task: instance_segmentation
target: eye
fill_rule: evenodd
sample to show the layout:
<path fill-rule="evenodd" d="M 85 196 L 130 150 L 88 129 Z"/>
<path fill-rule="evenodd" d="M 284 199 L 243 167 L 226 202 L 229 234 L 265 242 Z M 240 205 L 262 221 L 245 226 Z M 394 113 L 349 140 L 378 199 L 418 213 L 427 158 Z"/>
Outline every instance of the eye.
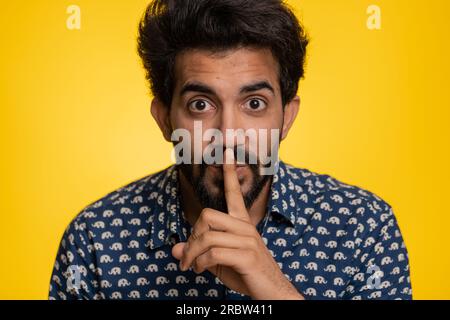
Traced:
<path fill-rule="evenodd" d="M 206 112 L 212 109 L 214 109 L 214 106 L 206 100 L 202 99 L 198 99 L 189 103 L 188 106 L 189 110 L 193 112 L 198 113 Z"/>
<path fill-rule="evenodd" d="M 253 98 L 249 100 L 244 104 L 244 106 L 245 108 L 252 111 L 259 111 L 264 110 L 267 106 L 266 102 L 264 100 L 257 98 Z"/>

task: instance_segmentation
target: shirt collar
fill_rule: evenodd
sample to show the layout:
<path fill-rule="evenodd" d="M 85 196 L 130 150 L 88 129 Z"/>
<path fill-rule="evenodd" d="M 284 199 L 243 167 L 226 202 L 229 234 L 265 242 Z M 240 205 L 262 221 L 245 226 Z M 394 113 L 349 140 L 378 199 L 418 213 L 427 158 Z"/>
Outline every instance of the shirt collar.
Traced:
<path fill-rule="evenodd" d="M 299 213 L 302 208 L 301 202 L 298 200 L 300 193 L 304 191 L 302 187 L 303 181 L 303 177 L 298 175 L 291 170 L 292 167 L 280 160 L 275 168 L 275 173 L 273 177 L 271 189 L 271 196 L 268 205 L 268 212 L 274 213 L 280 216 L 293 227 L 299 231 L 297 222 Z"/>
<path fill-rule="evenodd" d="M 177 235 L 179 241 L 187 241 L 187 229 L 189 225 L 185 218 L 180 205 L 179 196 L 178 170 L 174 165 L 161 172 L 154 180 L 150 179 L 149 183 L 153 185 L 149 186 L 150 192 L 149 199 L 152 203 L 152 208 L 150 212 L 159 212 L 156 214 L 152 214 L 153 220 L 149 236 L 150 240 L 148 245 L 150 249 L 155 249 L 167 244 L 173 244 L 177 242 L 173 237 Z"/>
<path fill-rule="evenodd" d="M 190 226 L 186 219 L 180 205 L 178 171 L 175 164 L 150 179 L 147 183 L 151 183 L 149 198 L 153 205 L 151 212 L 159 212 L 154 216 L 154 220 L 151 225 L 150 238 L 148 245 L 149 249 L 155 249 L 164 245 L 169 245 L 181 241 L 187 241 L 188 231 Z M 302 177 L 291 171 L 291 167 L 282 161 L 277 161 L 271 187 L 271 196 L 268 201 L 267 210 L 268 213 L 278 215 L 299 232 L 299 225 L 296 220 L 302 207 L 299 201 L 299 193 L 303 191 L 301 184 Z M 174 239 L 174 236 L 178 237 L 178 241 Z"/>

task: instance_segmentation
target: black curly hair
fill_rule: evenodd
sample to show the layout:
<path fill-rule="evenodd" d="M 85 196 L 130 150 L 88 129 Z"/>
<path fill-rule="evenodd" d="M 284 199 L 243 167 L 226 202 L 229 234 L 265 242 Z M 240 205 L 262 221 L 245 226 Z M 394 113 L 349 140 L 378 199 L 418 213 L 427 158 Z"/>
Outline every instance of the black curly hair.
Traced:
<path fill-rule="evenodd" d="M 214 52 L 218 52 L 240 47 L 247 47 L 266 48 L 270 49 L 278 64 L 280 86 L 283 106 L 294 98 L 297 93 L 299 80 L 303 77 L 306 51 L 308 40 L 304 29 L 292 11 L 283 1 L 275 0 L 154 0 L 148 6 L 144 15 L 139 24 L 138 47 L 138 52 L 143 62 L 153 95 L 158 98 L 167 106 L 171 105 L 175 80 L 174 67 L 176 55 L 187 49 L 206 49 Z"/>

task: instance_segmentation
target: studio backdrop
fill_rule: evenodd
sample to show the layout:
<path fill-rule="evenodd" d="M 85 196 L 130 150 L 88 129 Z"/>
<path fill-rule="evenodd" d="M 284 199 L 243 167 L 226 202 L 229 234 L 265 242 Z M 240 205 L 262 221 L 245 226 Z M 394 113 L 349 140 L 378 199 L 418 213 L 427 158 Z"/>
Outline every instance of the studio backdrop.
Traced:
<path fill-rule="evenodd" d="M 0 13 L 0 137 L 1 141 L 0 176 L 0 299 L 46 299 L 52 270 L 59 242 L 66 226 L 84 207 L 120 186 L 167 167 L 172 163 L 171 144 L 165 142 L 159 129 L 150 114 L 151 98 L 143 69 L 136 50 L 137 26 L 148 2 L 144 0 L 111 1 L 101 0 L 35 0 L 31 1 L 2 1 Z M 300 83 L 298 94 L 301 99 L 300 112 L 287 140 L 281 143 L 280 157 L 287 163 L 336 177 L 347 183 L 363 187 L 380 196 L 393 207 L 409 253 L 414 299 L 450 299 L 449 258 L 450 213 L 447 201 L 449 192 L 450 46 L 448 39 L 450 2 L 446 0 L 301 0 L 288 2 L 302 21 L 311 40 L 308 50 L 305 78 Z"/>

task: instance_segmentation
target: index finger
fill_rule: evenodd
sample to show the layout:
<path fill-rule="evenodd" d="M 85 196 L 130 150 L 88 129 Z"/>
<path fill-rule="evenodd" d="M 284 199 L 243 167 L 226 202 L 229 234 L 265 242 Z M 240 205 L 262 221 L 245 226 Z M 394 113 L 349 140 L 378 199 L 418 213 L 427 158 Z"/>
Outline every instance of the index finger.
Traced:
<path fill-rule="evenodd" d="M 225 152 L 225 160 L 223 166 L 224 186 L 224 190 L 228 211 L 230 215 L 235 217 L 246 221 L 250 221 L 250 220 L 245 204 L 238 178 L 234 161 L 234 154 L 233 149 L 227 148 Z"/>

